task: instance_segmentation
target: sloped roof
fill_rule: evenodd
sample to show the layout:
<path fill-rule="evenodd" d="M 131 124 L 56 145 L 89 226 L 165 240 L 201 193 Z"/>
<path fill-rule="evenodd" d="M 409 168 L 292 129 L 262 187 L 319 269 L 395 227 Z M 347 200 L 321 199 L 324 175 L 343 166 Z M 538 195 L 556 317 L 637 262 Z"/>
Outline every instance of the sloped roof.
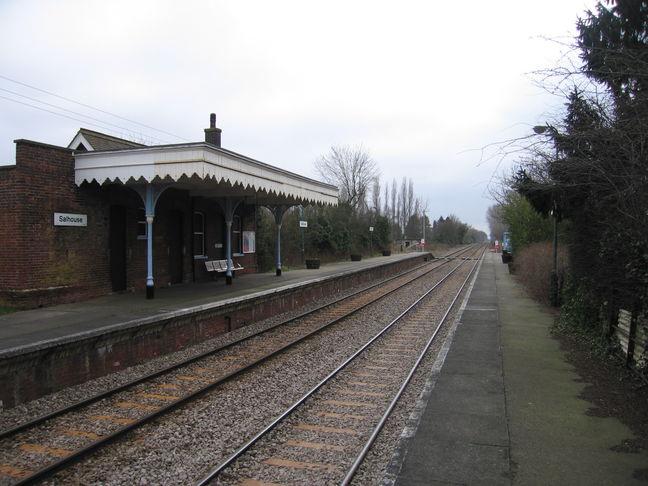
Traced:
<path fill-rule="evenodd" d="M 205 142 L 159 146 L 142 146 L 100 151 L 75 151 L 75 179 L 77 186 L 86 182 L 131 184 L 152 183 L 170 183 L 207 197 L 212 196 L 236 195 L 241 196 L 256 195 L 258 202 L 280 204 L 287 203 L 337 205 L 338 189 L 334 186 L 287 171 Z"/>
<path fill-rule="evenodd" d="M 68 148 L 78 151 L 96 151 L 113 150 L 129 148 L 145 147 L 146 145 L 115 137 L 83 128 L 81 128 L 68 146 Z"/>

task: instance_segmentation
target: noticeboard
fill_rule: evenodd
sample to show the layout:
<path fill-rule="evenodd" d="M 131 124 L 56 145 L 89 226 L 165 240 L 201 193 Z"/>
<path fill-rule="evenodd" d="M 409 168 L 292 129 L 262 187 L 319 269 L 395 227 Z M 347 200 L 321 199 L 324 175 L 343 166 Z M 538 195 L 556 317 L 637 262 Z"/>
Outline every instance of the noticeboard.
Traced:
<path fill-rule="evenodd" d="M 243 241 L 243 253 L 255 253 L 255 231 L 242 231 Z"/>

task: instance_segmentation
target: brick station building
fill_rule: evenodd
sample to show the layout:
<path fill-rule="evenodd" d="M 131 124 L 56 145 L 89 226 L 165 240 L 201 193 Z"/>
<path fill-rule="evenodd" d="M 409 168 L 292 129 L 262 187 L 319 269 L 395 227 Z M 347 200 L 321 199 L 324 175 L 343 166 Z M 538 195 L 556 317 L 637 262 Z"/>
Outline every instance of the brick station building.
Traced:
<path fill-rule="evenodd" d="M 284 211 L 293 205 L 337 204 L 337 188 L 234 153 L 221 147 L 221 132 L 213 114 L 203 142 L 155 146 L 147 146 L 81 128 L 67 148 L 25 140 L 16 140 L 16 165 L 0 167 L 0 303 L 23 307 L 33 307 L 74 301 L 115 292 L 146 289 L 147 298 L 154 298 L 155 287 L 210 280 L 217 272 L 207 272 L 206 262 L 225 261 L 226 271 L 217 274 L 231 284 L 234 273 L 256 272 L 256 242 L 255 209 L 266 205 L 274 214 L 279 232 Z M 277 275 L 281 274 L 280 243 L 277 247 Z"/>

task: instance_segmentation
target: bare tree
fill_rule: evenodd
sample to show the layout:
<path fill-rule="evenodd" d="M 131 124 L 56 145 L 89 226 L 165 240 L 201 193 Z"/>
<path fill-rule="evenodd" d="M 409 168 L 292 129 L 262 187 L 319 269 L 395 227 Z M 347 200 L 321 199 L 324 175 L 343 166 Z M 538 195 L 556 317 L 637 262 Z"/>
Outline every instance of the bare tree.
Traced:
<path fill-rule="evenodd" d="M 391 186 L 390 200 L 391 202 L 390 209 L 390 213 L 386 215 L 389 217 L 391 222 L 392 236 L 393 239 L 399 239 L 403 236 L 400 227 L 400 208 L 396 178 L 393 178 Z"/>
<path fill-rule="evenodd" d="M 385 186 L 384 195 L 384 207 L 383 214 L 387 217 L 389 218 L 391 214 L 391 209 L 389 205 L 389 185 L 388 182 Z"/>
<path fill-rule="evenodd" d="M 401 187 L 399 195 L 399 206 L 400 210 L 399 215 L 399 224 L 403 232 L 404 231 L 410 219 L 414 212 L 414 206 L 415 200 L 414 196 L 413 181 L 410 177 L 409 181 L 406 177 L 402 178 Z"/>
<path fill-rule="evenodd" d="M 407 207 L 408 219 L 416 213 L 415 204 L 414 187 L 412 178 L 409 178 L 408 182 L 407 199 Z"/>
<path fill-rule="evenodd" d="M 315 166 L 319 173 L 327 182 L 337 185 L 340 190 L 340 198 L 354 209 L 364 209 L 367 205 L 367 196 L 371 183 L 380 174 L 377 165 L 368 153 L 360 146 L 355 147 L 343 146 L 332 146 L 329 153 L 316 160 Z"/>
<path fill-rule="evenodd" d="M 404 233 L 408 218 L 406 218 L 406 210 L 407 188 L 406 179 L 404 176 L 401 182 L 400 190 L 398 196 L 398 205 L 399 209 L 398 214 L 398 225 L 400 229 L 401 234 L 405 234 Z"/>
<path fill-rule="evenodd" d="M 376 176 L 373 183 L 372 190 L 372 209 L 376 216 L 381 214 L 381 202 L 380 197 L 381 195 L 380 180 L 378 176 Z"/>
<path fill-rule="evenodd" d="M 397 190 L 397 183 L 395 177 L 392 182 L 391 197 L 391 220 L 394 228 L 398 227 L 398 215 Z"/>
<path fill-rule="evenodd" d="M 503 233 L 507 230 L 507 226 L 504 220 L 503 215 L 503 206 L 499 204 L 496 204 L 489 207 L 486 214 L 487 220 L 489 227 L 490 235 L 492 239 L 502 241 L 503 239 Z"/>

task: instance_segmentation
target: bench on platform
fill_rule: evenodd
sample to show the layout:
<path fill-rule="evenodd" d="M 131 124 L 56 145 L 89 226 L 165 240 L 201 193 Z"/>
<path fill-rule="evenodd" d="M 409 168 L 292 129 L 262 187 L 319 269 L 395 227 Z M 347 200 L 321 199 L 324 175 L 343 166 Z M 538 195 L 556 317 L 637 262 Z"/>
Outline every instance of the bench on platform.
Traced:
<path fill-rule="evenodd" d="M 209 272 L 217 272 L 221 273 L 227 271 L 227 260 L 215 260 L 211 261 L 205 261 L 206 270 Z M 232 271 L 240 270 L 245 269 L 239 263 L 234 264 L 233 262 Z"/>

